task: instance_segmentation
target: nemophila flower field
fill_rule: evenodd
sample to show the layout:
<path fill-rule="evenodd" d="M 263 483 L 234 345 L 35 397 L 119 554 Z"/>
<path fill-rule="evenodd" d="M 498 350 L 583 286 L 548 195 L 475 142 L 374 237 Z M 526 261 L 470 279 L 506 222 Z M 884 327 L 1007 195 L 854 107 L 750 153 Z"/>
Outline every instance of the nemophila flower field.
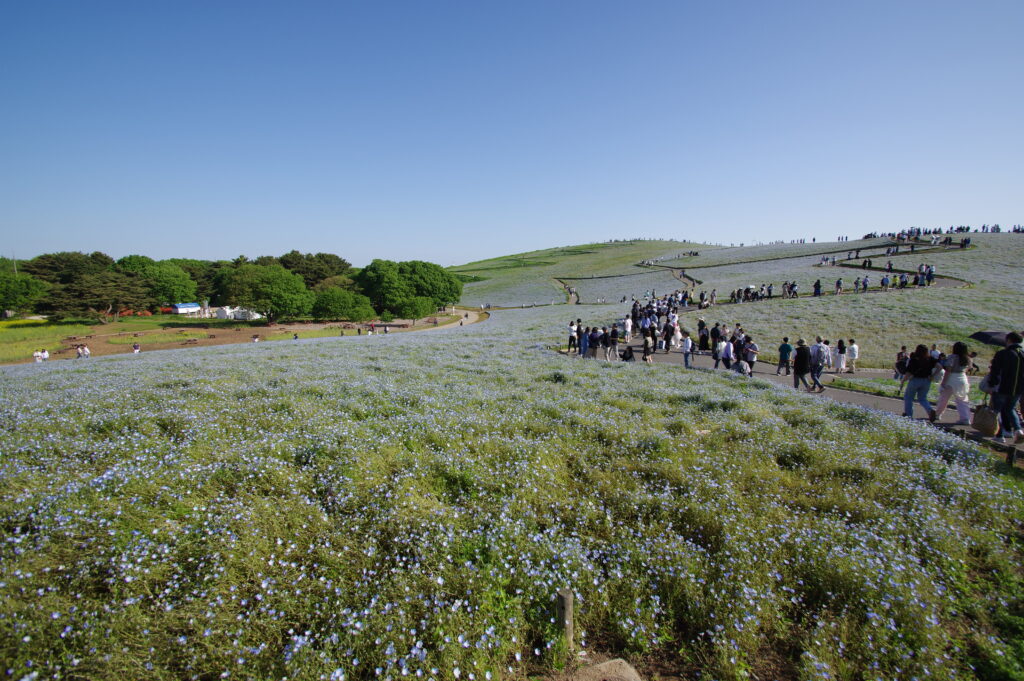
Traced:
<path fill-rule="evenodd" d="M 658 297 L 685 288 L 687 284 L 675 276 L 672 271 L 664 268 L 657 268 L 648 270 L 640 270 L 635 274 L 622 276 L 595 278 L 565 279 L 567 284 L 576 288 L 580 301 L 584 303 L 593 303 L 602 300 L 608 303 L 618 303 L 624 295 L 629 299 L 631 295 L 640 300 L 653 290 Z"/>
<path fill-rule="evenodd" d="M 497 679 L 542 674 L 561 667 L 565 658 L 552 617 L 555 591 L 568 585 L 576 594 L 578 643 L 583 649 L 624 654 L 632 660 L 657 659 L 693 678 L 896 679 L 1011 678 L 1021 674 L 1022 494 L 994 470 L 987 454 L 918 423 L 809 399 L 758 382 L 667 367 L 567 359 L 545 349 L 562 339 L 564 309 L 500 312 L 484 324 L 427 333 L 236 346 L 4 368 L 0 394 L 0 508 L 5 535 L 0 560 L 0 658 L 8 678 L 145 679 Z"/>

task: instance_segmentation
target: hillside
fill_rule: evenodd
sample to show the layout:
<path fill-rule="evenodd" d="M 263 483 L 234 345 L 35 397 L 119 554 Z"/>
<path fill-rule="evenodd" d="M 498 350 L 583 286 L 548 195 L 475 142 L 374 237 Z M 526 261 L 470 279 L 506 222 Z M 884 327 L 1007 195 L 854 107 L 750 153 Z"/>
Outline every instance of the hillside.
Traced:
<path fill-rule="evenodd" d="M 551 620 L 554 591 L 568 585 L 577 593 L 577 629 L 583 650 L 621 655 L 688 678 L 846 678 L 963 677 L 1021 673 L 1018 662 L 1024 639 L 1014 623 L 1021 612 L 1024 496 L 983 452 L 919 423 L 808 398 L 761 383 L 667 367 L 571 361 L 546 350 L 561 338 L 565 308 L 501 311 L 486 323 L 430 333 L 230 346 L 4 368 L 0 420 L 5 444 L 0 466 L 0 507 L 7 536 L 0 558 L 0 653 L 10 666 L 53 677 L 74 669 L 75 678 L 211 678 L 228 674 L 256 678 L 460 678 L 523 678 L 557 669 L 564 658 Z"/>
<path fill-rule="evenodd" d="M 629 305 L 617 305 L 623 296 L 641 298 L 652 289 L 660 295 L 688 285 L 677 276 L 682 272 L 696 280 L 694 292 L 716 290 L 719 303 L 727 302 L 730 290 L 774 282 L 777 298 L 783 281 L 797 281 L 801 295 L 795 300 L 776 300 L 740 305 L 721 304 L 700 314 L 694 309 L 683 313 L 683 325 L 694 329 L 698 316 L 730 326 L 739 323 L 757 338 L 775 342 L 784 337 L 858 338 L 864 366 L 889 367 L 901 345 L 932 344 L 949 345 L 978 331 L 1021 327 L 1019 302 L 1024 286 L 1019 263 L 1024 262 L 1024 234 L 971 234 L 972 249 L 935 249 L 919 243 L 915 253 L 886 257 L 883 250 L 892 243 L 885 239 L 811 244 L 781 244 L 725 248 L 663 242 L 639 242 L 628 245 L 610 244 L 562 249 L 572 255 L 557 259 L 557 253 L 546 251 L 486 261 L 487 268 L 521 259 L 545 264 L 520 268 L 509 266 L 494 271 L 475 263 L 456 268 L 459 272 L 500 272 L 483 282 L 466 284 L 462 301 L 474 305 L 487 301 L 502 305 L 547 304 L 556 296 L 530 298 L 527 291 L 561 291 L 562 282 L 575 287 L 583 304 L 605 301 L 611 306 L 600 311 L 586 306 L 566 313 L 566 319 L 599 315 L 610 319 L 626 313 Z M 937 286 L 884 293 L 830 295 L 836 278 L 843 277 L 847 291 L 865 271 L 857 267 L 870 256 L 876 269 L 891 259 L 896 269 L 915 270 L 920 263 L 935 264 L 940 281 Z M 842 267 L 846 253 L 860 249 L 863 258 L 849 261 L 854 267 Z M 971 348 L 987 359 L 993 349 L 968 341 Z M 819 267 L 822 256 L 836 256 L 838 267 Z M 821 280 L 825 296 L 811 298 L 814 281 Z M 870 271 L 871 287 L 877 289 L 883 272 Z M 671 257 L 683 250 L 698 250 L 697 257 Z M 655 268 L 637 266 L 645 259 L 659 259 Z M 943 282 L 945 276 L 959 278 Z"/>
<path fill-rule="evenodd" d="M 566 302 L 566 293 L 560 279 L 587 278 L 594 276 L 623 275 L 641 272 L 636 266 L 641 260 L 659 258 L 673 258 L 681 252 L 716 247 L 672 241 L 655 241 L 651 240 L 590 244 L 542 250 L 469 263 L 448 269 L 469 279 L 463 290 L 462 303 L 470 306 L 487 305 L 518 307 L 531 304 L 542 305 Z"/>
<path fill-rule="evenodd" d="M 648 672 L 687 678 L 1023 678 L 1024 494 L 1020 476 L 974 446 L 918 422 L 813 398 L 730 374 L 687 371 L 674 366 L 575 361 L 554 353 L 570 316 L 601 324 L 615 320 L 625 306 L 584 304 L 498 311 L 482 324 L 415 333 L 195 348 L 1 368 L 0 514 L 7 534 L 0 557 L 0 652 L 10 669 L 32 669 L 42 678 L 376 678 L 515 679 L 553 674 L 567 659 L 552 619 L 554 593 L 567 585 L 576 595 L 578 644 L 591 654 L 622 654 Z M 998 319 L 996 307 L 1014 297 L 1015 235 L 992 235 L 970 252 L 933 253 L 935 262 L 978 285 L 720 306 L 748 324 L 799 326 L 795 312 L 868 332 L 865 319 L 889 303 L 920 311 L 920 320 L 888 318 L 885 333 L 914 328 L 950 333 L 952 315 L 928 308 L 970 293 L 972 322 Z M 621 282 L 658 272 L 629 261 L 676 254 L 678 243 L 582 248 L 490 279 L 494 295 L 513 295 L 572 263 L 584 301 L 592 294 L 582 275 L 623 274 Z M 708 287 L 716 271 L 778 272 L 779 262 L 809 277 L 820 254 L 803 245 L 795 259 L 781 246 L 715 250 L 699 268 Z"/>

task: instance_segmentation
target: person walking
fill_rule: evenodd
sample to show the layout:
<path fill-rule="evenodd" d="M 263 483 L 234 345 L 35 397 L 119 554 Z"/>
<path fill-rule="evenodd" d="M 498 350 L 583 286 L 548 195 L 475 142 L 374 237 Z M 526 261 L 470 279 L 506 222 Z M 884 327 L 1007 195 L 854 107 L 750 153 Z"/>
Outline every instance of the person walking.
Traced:
<path fill-rule="evenodd" d="M 655 345 L 655 331 L 651 326 L 646 328 L 642 329 L 643 345 L 643 349 L 642 360 L 647 363 L 653 363 L 652 356 Z"/>
<path fill-rule="evenodd" d="M 907 370 L 907 365 L 910 357 L 906 346 L 901 346 L 900 350 L 897 354 L 894 366 L 894 372 L 893 379 L 900 381 L 899 387 L 897 391 L 897 396 L 901 393 L 905 384 L 908 379 Z"/>
<path fill-rule="evenodd" d="M 913 406 L 915 401 L 923 407 L 930 420 L 935 421 L 935 411 L 932 407 L 927 397 L 931 382 L 932 374 L 938 361 L 930 356 L 926 345 L 919 344 L 911 355 L 908 364 L 907 372 L 909 379 L 904 395 L 904 417 L 913 418 Z"/>
<path fill-rule="evenodd" d="M 688 369 L 692 369 L 692 357 L 694 344 L 688 331 L 684 331 L 682 334 L 682 351 L 684 363 L 684 367 Z"/>
<path fill-rule="evenodd" d="M 742 359 L 748 364 L 751 375 L 757 362 L 757 358 L 759 353 L 759 347 L 750 335 L 746 335 L 744 339 L 743 351 L 743 355 Z"/>
<path fill-rule="evenodd" d="M 836 361 L 834 373 L 838 374 L 846 371 L 846 359 L 847 361 L 846 353 L 847 349 L 843 339 L 839 339 L 837 343 L 836 351 Z"/>
<path fill-rule="evenodd" d="M 787 377 L 791 372 L 790 365 L 791 359 L 794 349 L 790 343 L 788 337 L 784 337 L 781 344 L 778 349 L 779 360 L 776 375 L 781 375 L 782 369 L 785 368 Z"/>
<path fill-rule="evenodd" d="M 1024 392 L 1024 352 L 1021 347 L 1022 337 L 1019 333 L 1011 332 L 1006 335 L 1006 347 L 996 353 L 990 366 L 989 382 L 997 387 L 992 394 L 992 408 L 999 412 L 1002 428 L 997 440 L 1003 442 L 1012 437 L 1016 443 L 1024 441 L 1024 431 L 1019 417 L 1016 412 L 1016 407 Z"/>
<path fill-rule="evenodd" d="M 826 346 L 819 335 L 816 339 L 816 344 L 810 348 L 810 373 L 812 381 L 812 391 L 824 392 L 825 387 L 820 381 L 820 377 L 824 371 L 830 355 L 830 349 Z"/>
<path fill-rule="evenodd" d="M 856 363 L 859 356 L 859 348 L 854 339 L 850 338 L 848 342 L 847 349 L 847 362 L 848 366 L 847 373 L 855 373 Z"/>
<path fill-rule="evenodd" d="M 955 425 L 969 425 L 971 416 L 970 404 L 968 400 L 969 384 L 966 373 L 972 363 L 968 355 L 968 350 L 966 344 L 958 341 L 953 346 L 951 352 L 942 363 L 945 371 L 940 387 L 939 398 L 934 411 L 936 420 L 940 419 L 951 399 L 955 400 L 956 407 L 959 419 Z"/>
<path fill-rule="evenodd" d="M 811 368 L 811 357 L 810 348 L 806 345 L 806 341 L 801 338 L 797 340 L 794 356 L 793 365 L 793 373 L 794 389 L 798 390 L 801 382 L 808 392 L 813 392 L 812 388 L 807 381 L 807 376 L 810 372 Z"/>
<path fill-rule="evenodd" d="M 609 358 L 613 361 L 619 361 L 618 347 L 619 347 L 620 336 L 617 324 L 613 323 L 612 329 L 609 334 L 609 350 L 611 357 Z"/>
<path fill-rule="evenodd" d="M 735 356 L 733 343 L 728 340 L 722 340 L 723 347 L 720 354 L 721 360 L 724 367 L 727 370 L 731 368 L 732 362 Z"/>
<path fill-rule="evenodd" d="M 568 346 L 567 351 L 570 355 L 573 350 L 577 345 L 576 322 L 570 321 L 568 328 L 569 333 L 568 342 Z"/>

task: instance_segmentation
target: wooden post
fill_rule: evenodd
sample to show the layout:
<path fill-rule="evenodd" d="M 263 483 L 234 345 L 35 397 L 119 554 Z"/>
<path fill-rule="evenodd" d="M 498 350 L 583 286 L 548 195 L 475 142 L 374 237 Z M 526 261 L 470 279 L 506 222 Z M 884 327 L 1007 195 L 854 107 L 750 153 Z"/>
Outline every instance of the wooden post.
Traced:
<path fill-rule="evenodd" d="M 557 594 L 556 615 L 557 624 L 562 628 L 567 650 L 571 655 L 574 651 L 574 617 L 573 613 L 574 605 L 574 596 L 572 590 L 568 588 L 564 588 L 559 590 Z"/>
<path fill-rule="evenodd" d="M 1015 465 L 1015 461 L 1017 457 L 1017 447 L 1011 445 L 1008 449 L 1006 458 L 1006 462 L 1009 466 L 1013 467 Z"/>

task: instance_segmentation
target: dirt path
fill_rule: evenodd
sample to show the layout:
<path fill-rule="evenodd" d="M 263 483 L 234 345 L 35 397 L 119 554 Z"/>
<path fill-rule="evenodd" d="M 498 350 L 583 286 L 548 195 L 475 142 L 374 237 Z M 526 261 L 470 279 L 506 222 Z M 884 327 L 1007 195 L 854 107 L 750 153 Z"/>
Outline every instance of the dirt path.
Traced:
<path fill-rule="evenodd" d="M 297 334 L 301 340 L 304 333 L 320 332 L 326 329 L 337 330 L 338 337 L 357 335 L 357 327 L 362 327 L 364 335 L 368 329 L 368 324 L 299 322 L 261 326 L 213 327 L 205 329 L 195 326 L 138 332 L 105 333 L 99 332 L 65 339 L 61 348 L 51 355 L 51 359 L 76 359 L 75 343 L 88 345 L 92 357 L 128 354 L 132 353 L 133 338 L 145 338 L 146 342 L 141 344 L 141 352 L 145 352 L 192 347 L 206 347 L 253 342 L 255 336 L 262 342 L 278 342 L 268 340 L 268 336 Z M 416 325 L 405 328 L 395 328 L 394 324 L 409 324 L 411 320 L 394 320 L 390 326 L 391 333 L 403 333 L 427 331 L 460 326 L 460 320 L 464 326 L 487 320 L 489 313 L 467 308 L 457 309 L 455 318 L 436 326 L 424 320 L 417 320 Z M 28 358 L 11 364 L 31 363 L 32 357 Z M 154 337 L 166 336 L 166 340 L 154 341 Z M 119 343 L 111 343 L 111 339 L 118 339 Z M 377 328 L 384 325 L 376 322 Z"/>

